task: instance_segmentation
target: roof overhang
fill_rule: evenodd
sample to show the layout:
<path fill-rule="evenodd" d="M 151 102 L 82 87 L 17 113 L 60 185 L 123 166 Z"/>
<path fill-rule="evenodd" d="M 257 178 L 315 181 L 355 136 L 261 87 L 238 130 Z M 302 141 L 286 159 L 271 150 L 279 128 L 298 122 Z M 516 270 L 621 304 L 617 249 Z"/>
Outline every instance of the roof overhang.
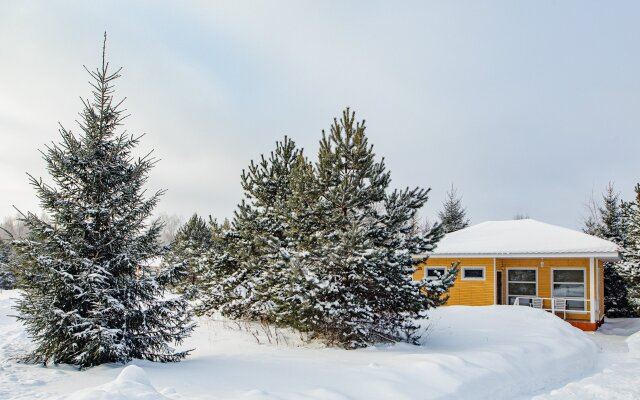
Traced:
<path fill-rule="evenodd" d="M 619 253 L 605 252 L 592 253 L 568 252 L 566 253 L 468 253 L 464 254 L 460 253 L 443 253 L 421 254 L 415 255 L 414 258 L 432 258 L 436 259 L 447 258 L 491 258 L 514 259 L 552 258 L 594 258 L 609 262 L 619 261 L 620 257 Z"/>

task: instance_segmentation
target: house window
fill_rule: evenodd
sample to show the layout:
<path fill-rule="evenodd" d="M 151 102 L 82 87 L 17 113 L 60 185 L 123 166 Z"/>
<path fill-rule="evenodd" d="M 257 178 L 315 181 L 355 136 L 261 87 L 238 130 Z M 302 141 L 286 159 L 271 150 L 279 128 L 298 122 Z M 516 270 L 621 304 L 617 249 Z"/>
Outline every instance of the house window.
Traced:
<path fill-rule="evenodd" d="M 508 301 L 511 306 L 515 303 L 516 298 L 520 298 L 519 303 L 521 305 L 529 305 L 532 298 L 537 296 L 537 269 L 508 269 L 507 274 L 507 289 Z"/>
<path fill-rule="evenodd" d="M 465 280 L 485 280 L 485 267 L 463 267 L 462 270 L 462 279 Z"/>
<path fill-rule="evenodd" d="M 426 267 L 425 277 L 427 280 L 431 280 L 440 278 L 446 271 L 446 267 Z"/>
<path fill-rule="evenodd" d="M 554 269 L 552 272 L 553 279 L 552 284 L 552 296 L 554 297 L 567 298 L 567 310 L 586 311 L 586 290 L 585 269 Z"/>

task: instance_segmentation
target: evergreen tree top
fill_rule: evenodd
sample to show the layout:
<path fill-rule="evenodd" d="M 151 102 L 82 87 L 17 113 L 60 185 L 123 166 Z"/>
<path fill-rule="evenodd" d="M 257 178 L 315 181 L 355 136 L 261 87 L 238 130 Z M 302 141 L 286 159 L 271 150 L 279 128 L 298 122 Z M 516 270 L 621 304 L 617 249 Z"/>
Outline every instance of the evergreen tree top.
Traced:
<path fill-rule="evenodd" d="M 385 192 L 390 183 L 390 172 L 385 170 L 384 157 L 379 161 L 375 161 L 375 154 L 365 134 L 366 128 L 365 121 L 356 122 L 354 113 L 348 108 L 343 111 L 341 119 L 335 118 L 328 135 L 323 129 L 317 165 L 317 170 L 320 189 L 328 203 L 337 204 L 344 215 L 351 211 L 357 211 L 360 207 L 384 200 Z"/>
<path fill-rule="evenodd" d="M 443 203 L 443 209 L 438 212 L 438 216 L 441 221 L 441 223 L 444 233 L 450 233 L 464 228 L 468 226 L 471 220 L 466 215 L 467 213 L 462 204 L 462 198 L 458 196 L 457 192 L 453 185 L 452 185 Z"/>

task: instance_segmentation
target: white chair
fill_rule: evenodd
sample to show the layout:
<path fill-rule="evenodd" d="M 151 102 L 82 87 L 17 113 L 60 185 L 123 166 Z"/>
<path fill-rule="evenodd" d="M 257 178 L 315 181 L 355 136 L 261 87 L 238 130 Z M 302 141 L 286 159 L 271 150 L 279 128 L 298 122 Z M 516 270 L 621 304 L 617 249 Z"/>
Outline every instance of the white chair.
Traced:
<path fill-rule="evenodd" d="M 543 310 L 543 299 L 541 298 L 536 297 L 531 299 L 531 307 L 534 308 Z"/>
<path fill-rule="evenodd" d="M 563 319 L 566 319 L 566 310 L 567 300 L 563 298 L 554 298 L 553 301 L 553 310 L 554 314 L 558 312 L 562 312 L 563 314 Z"/>

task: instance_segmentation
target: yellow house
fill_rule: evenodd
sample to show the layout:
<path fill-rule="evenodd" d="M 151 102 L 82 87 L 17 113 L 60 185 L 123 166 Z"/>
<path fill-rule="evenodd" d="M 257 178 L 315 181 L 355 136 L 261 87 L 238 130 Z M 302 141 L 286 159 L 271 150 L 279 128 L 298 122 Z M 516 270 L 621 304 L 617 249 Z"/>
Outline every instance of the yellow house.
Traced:
<path fill-rule="evenodd" d="M 414 275 L 416 279 L 435 279 L 453 263 L 460 262 L 460 271 L 453 287 L 450 291 L 448 305 L 467 305 L 472 306 L 497 305 L 531 306 L 553 312 L 582 330 L 596 330 L 604 321 L 604 283 L 603 262 L 619 260 L 619 249 L 614 243 L 580 232 L 530 219 L 508 221 L 488 221 L 445 235 L 432 253 L 417 256 L 429 258 L 419 265 Z"/>

